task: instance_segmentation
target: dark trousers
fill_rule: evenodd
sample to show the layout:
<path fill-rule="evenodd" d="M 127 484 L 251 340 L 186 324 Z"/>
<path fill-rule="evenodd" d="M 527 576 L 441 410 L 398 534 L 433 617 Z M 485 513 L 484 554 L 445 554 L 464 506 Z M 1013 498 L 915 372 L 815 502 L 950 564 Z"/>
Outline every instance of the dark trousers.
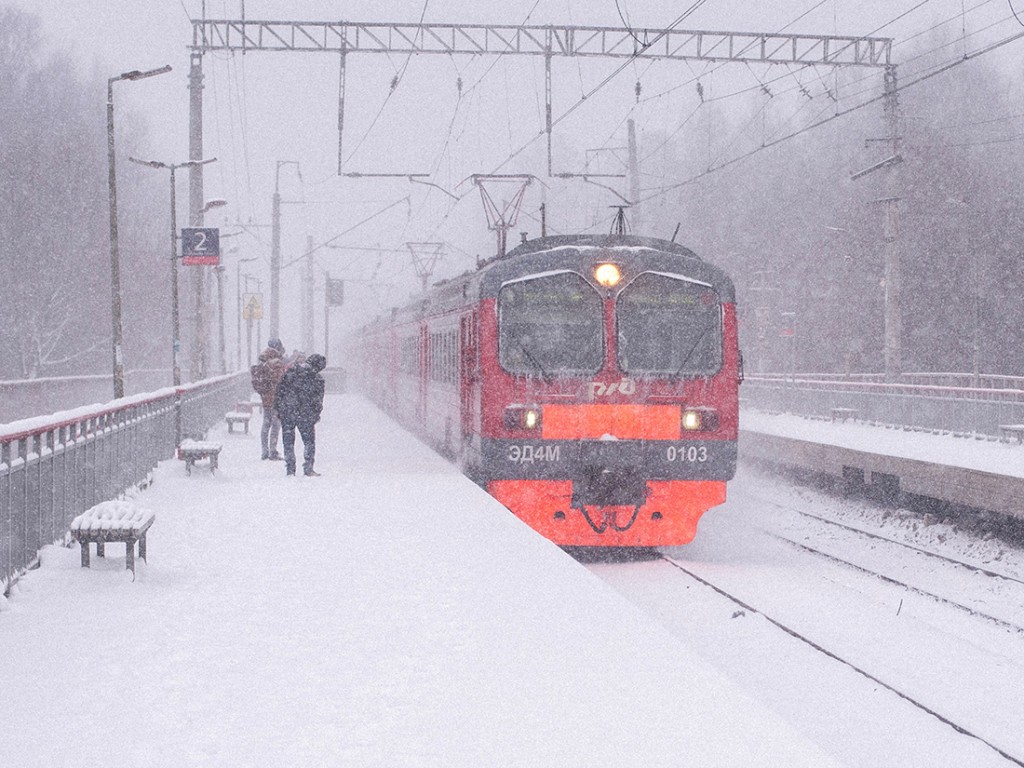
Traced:
<path fill-rule="evenodd" d="M 286 473 L 293 474 L 296 469 L 295 440 L 295 430 L 297 429 L 302 439 L 304 451 L 304 458 L 303 469 L 306 474 L 313 470 L 315 455 L 315 423 L 290 423 L 282 420 L 281 429 L 286 469 Z"/>

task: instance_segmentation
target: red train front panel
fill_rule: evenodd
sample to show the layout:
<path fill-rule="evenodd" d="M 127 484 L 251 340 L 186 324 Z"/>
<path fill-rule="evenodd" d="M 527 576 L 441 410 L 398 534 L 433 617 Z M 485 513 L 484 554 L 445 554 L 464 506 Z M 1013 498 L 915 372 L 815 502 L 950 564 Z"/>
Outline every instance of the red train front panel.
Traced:
<path fill-rule="evenodd" d="M 739 373 L 735 303 L 732 286 L 724 275 L 682 249 L 631 239 L 620 247 L 605 243 L 513 255 L 486 276 L 481 286 L 479 360 L 482 388 L 479 477 L 489 492 L 533 528 L 559 544 L 581 546 L 652 546 L 690 543 L 704 511 L 725 501 L 726 482 L 735 472 Z M 602 286 L 600 270 L 609 268 L 608 284 Z"/>

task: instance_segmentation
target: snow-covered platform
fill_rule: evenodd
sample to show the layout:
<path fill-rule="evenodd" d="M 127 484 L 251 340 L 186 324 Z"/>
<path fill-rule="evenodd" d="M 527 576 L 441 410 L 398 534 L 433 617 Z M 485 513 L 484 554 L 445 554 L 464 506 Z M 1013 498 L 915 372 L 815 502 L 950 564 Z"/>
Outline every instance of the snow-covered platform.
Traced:
<path fill-rule="evenodd" d="M 953 436 L 852 421 L 832 421 L 785 414 L 769 414 L 745 409 L 740 416 L 739 454 L 741 459 L 753 459 L 834 476 L 853 486 L 869 482 L 878 486 L 887 497 L 894 499 L 900 491 L 1024 519 L 1024 445 L 983 436 Z"/>
<path fill-rule="evenodd" d="M 258 436 L 224 442 L 219 474 L 186 477 L 178 461 L 163 462 L 139 500 L 162 521 L 149 532 L 157 553 L 131 583 L 119 563 L 102 561 L 83 571 L 74 550 L 51 546 L 42 552 L 42 567 L 19 582 L 0 615 L 0 677 L 7 714 L 0 744 L 0 765 L 88 768 L 118 763 L 160 766 L 671 766 L 828 766 L 830 761 L 763 706 L 755 703 L 654 621 L 553 545 L 533 533 L 447 463 L 356 396 L 329 396 L 318 431 L 317 478 L 286 478 L 281 463 L 261 461 Z"/>
<path fill-rule="evenodd" d="M 965 469 L 1024 479 L 1024 449 L 1015 441 L 1000 441 L 987 436 L 958 436 L 872 424 L 861 421 L 833 421 L 790 414 L 773 414 L 752 410 L 743 410 L 740 415 L 740 427 L 742 431 L 802 440 L 818 444 L 835 446 L 848 450 Z"/>

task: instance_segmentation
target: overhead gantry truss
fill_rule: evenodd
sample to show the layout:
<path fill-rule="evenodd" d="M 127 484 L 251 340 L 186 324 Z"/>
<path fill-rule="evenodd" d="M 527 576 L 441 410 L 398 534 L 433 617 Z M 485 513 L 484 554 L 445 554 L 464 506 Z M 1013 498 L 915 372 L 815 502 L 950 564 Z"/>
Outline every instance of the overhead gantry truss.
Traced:
<path fill-rule="evenodd" d="M 584 57 L 626 60 L 683 60 L 811 66 L 891 68 L 892 38 L 737 32 L 615 27 L 545 25 L 437 24 L 245 20 L 238 20 L 220 19 L 194 19 L 191 49 L 194 74 L 200 72 L 203 53 L 216 51 L 333 53 L 339 56 L 338 173 L 343 174 L 343 144 L 347 57 L 356 53 L 470 55 L 541 55 L 545 61 L 547 172 L 552 177 L 552 60 L 556 57 Z"/>
<path fill-rule="evenodd" d="M 350 53 L 377 53 L 570 56 L 808 65 L 880 67 L 891 64 L 892 38 L 710 31 L 671 29 L 637 29 L 609 27 L 371 23 L 349 22 L 315 22 L 205 19 L 193 21 L 192 50 L 199 53 L 210 51 L 295 51 Z"/>

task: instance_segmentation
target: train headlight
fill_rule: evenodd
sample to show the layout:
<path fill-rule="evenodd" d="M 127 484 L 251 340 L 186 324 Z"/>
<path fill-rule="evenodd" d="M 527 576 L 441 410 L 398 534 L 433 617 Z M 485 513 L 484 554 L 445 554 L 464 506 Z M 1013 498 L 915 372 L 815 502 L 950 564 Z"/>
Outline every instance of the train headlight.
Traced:
<path fill-rule="evenodd" d="M 540 415 L 538 411 L 531 409 L 527 409 L 523 415 L 523 425 L 528 429 L 536 429 L 539 425 L 540 419 Z"/>
<path fill-rule="evenodd" d="M 621 279 L 621 274 L 620 270 L 615 264 L 609 263 L 604 263 L 595 268 L 594 272 L 594 276 L 598 283 L 605 288 L 609 288 L 613 287 L 619 283 Z"/>
<path fill-rule="evenodd" d="M 532 407 L 513 405 L 506 408 L 504 412 L 504 425 L 506 429 L 513 430 L 520 430 L 535 431 L 540 429 L 542 421 L 542 410 L 538 407 Z"/>
<path fill-rule="evenodd" d="M 681 427 L 684 432 L 701 431 L 714 431 L 718 429 L 719 423 L 718 414 L 713 410 L 705 408 L 695 408 L 691 409 L 683 409 L 681 416 Z"/>

